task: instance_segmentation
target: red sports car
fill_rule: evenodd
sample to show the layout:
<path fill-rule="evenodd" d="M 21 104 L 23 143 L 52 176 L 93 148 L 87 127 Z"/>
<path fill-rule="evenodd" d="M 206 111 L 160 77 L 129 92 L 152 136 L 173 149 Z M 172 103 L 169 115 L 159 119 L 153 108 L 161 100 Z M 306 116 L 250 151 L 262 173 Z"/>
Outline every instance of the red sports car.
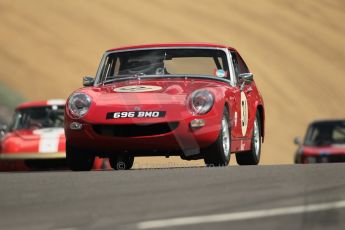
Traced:
<path fill-rule="evenodd" d="M 35 169 L 55 169 L 68 168 L 66 163 L 65 142 L 65 138 L 63 126 L 64 122 L 64 114 L 65 100 L 49 100 L 47 101 L 30 102 L 19 105 L 16 109 L 13 120 L 11 124 L 8 128 L 2 127 L 1 131 L 3 134 L 0 140 L 0 171 L 28 170 Z M 97 159 L 93 165 L 95 169 L 100 169 L 104 165 L 102 159 Z"/>
<path fill-rule="evenodd" d="M 307 131 L 304 141 L 302 142 L 300 138 L 295 138 L 295 144 L 299 145 L 299 146 L 295 155 L 295 163 L 316 163 L 339 162 L 345 162 L 345 120 L 326 120 L 324 121 L 316 121 L 310 124 Z"/>
<path fill-rule="evenodd" d="M 206 165 L 223 166 L 228 165 L 231 153 L 236 153 L 236 159 L 239 165 L 255 165 L 259 163 L 262 142 L 264 135 L 264 103 L 253 79 L 253 75 L 238 52 L 234 48 L 212 44 L 153 44 L 118 48 L 106 51 L 102 59 L 95 78 L 84 77 L 84 88 L 78 89 L 69 96 L 65 113 L 66 153 L 72 170 L 90 170 L 95 156 L 110 158 L 110 165 L 115 169 L 131 169 L 134 157 L 143 156 L 167 156 L 178 155 L 184 160 L 204 159 Z"/>

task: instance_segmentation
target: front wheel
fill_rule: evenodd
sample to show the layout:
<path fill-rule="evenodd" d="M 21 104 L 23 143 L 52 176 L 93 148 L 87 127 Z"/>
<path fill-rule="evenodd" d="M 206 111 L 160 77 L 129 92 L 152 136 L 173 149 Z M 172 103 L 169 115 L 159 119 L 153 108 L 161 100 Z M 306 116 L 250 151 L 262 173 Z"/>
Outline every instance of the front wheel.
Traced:
<path fill-rule="evenodd" d="M 207 166 L 226 166 L 229 164 L 231 151 L 231 133 L 229 125 L 229 117 L 228 112 L 226 108 L 224 108 L 223 116 L 221 122 L 221 128 L 220 133 L 215 143 L 210 146 L 204 150 L 203 149 L 204 155 L 204 161 Z"/>
<path fill-rule="evenodd" d="M 111 167 L 115 170 L 128 170 L 132 168 L 134 162 L 134 158 L 133 156 L 129 154 L 124 154 L 125 153 L 121 154 L 114 154 L 111 158 L 110 156 L 109 160 Z"/>
<path fill-rule="evenodd" d="M 243 152 L 236 153 L 236 160 L 239 165 L 256 165 L 259 163 L 261 154 L 261 145 L 262 141 L 261 128 L 260 117 L 259 113 L 257 113 L 255 118 L 253 131 L 252 142 L 251 150 Z"/>
<path fill-rule="evenodd" d="M 95 158 L 95 156 L 89 153 L 81 151 L 80 150 L 76 148 L 71 146 L 67 141 L 66 143 L 66 156 L 68 165 L 72 171 L 90 171 L 92 168 Z"/>

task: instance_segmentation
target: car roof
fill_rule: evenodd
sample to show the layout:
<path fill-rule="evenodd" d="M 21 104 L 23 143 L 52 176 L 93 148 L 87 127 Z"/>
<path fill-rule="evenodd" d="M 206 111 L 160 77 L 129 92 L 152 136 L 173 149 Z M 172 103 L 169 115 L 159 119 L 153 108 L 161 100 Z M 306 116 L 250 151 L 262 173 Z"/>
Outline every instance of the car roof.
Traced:
<path fill-rule="evenodd" d="M 17 110 L 29 108 L 35 107 L 39 107 L 55 105 L 61 106 L 65 105 L 65 100 L 63 99 L 50 99 L 52 100 L 36 101 L 32 101 L 23 103 L 17 106 L 16 109 Z"/>
<path fill-rule="evenodd" d="M 157 43 L 153 44 L 147 44 L 141 45 L 127 46 L 116 48 L 110 49 L 106 52 L 113 51 L 128 50 L 133 49 L 137 49 L 154 48 L 173 47 L 200 47 L 219 48 L 224 48 L 228 49 L 232 51 L 236 51 L 237 50 L 233 48 L 228 46 L 216 44 L 208 43 Z"/>
<path fill-rule="evenodd" d="M 324 120 L 316 120 L 310 123 L 310 125 L 320 124 L 325 123 L 332 123 L 345 122 L 345 119 L 326 119 Z"/>

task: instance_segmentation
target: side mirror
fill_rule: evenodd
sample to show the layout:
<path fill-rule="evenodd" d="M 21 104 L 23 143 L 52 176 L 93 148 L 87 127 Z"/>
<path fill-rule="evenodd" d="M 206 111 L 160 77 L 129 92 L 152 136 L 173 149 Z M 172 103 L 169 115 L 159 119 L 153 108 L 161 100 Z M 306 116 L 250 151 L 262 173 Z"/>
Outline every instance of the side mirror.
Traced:
<path fill-rule="evenodd" d="M 250 83 L 254 80 L 253 78 L 253 74 L 251 73 L 241 73 L 243 74 L 239 74 L 239 79 L 246 83 Z"/>
<path fill-rule="evenodd" d="M 249 84 L 249 83 L 253 82 L 254 78 L 253 80 L 253 74 L 251 73 L 241 73 L 243 74 L 239 74 L 238 76 L 241 83 L 240 89 L 242 92 L 245 86 L 245 84 Z"/>
<path fill-rule="evenodd" d="M 302 141 L 300 137 L 295 137 L 294 140 L 294 144 L 299 145 L 303 144 L 302 143 Z"/>
<path fill-rule="evenodd" d="M 84 78 L 83 76 L 83 85 L 84 87 L 93 86 L 95 81 L 95 80 L 94 78 L 89 76 L 85 76 Z"/>

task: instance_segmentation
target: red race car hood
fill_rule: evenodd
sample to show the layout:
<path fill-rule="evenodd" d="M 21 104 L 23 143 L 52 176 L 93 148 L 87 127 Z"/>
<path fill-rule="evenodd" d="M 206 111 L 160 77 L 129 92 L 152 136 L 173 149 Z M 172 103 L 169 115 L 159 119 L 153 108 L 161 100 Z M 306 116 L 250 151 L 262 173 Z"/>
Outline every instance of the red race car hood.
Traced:
<path fill-rule="evenodd" d="M 116 97 L 120 98 L 124 97 L 127 103 L 127 99 L 136 94 L 140 95 L 139 99 L 148 95 L 150 96 L 158 94 L 162 96 L 167 95 L 171 100 L 171 96 L 181 95 L 185 95 L 189 94 L 198 89 L 205 88 L 213 88 L 221 86 L 229 85 L 223 82 L 217 82 L 213 80 L 207 80 L 189 79 L 185 80 L 173 79 L 171 80 L 145 80 L 125 81 L 110 85 L 93 88 L 93 91 L 99 93 L 100 100 L 103 96 L 108 97 Z"/>
<path fill-rule="evenodd" d="M 215 95 L 215 103 L 224 98 L 225 88 L 230 86 L 227 82 L 217 81 L 210 79 L 158 79 L 149 80 L 136 80 L 117 82 L 114 84 L 97 87 L 84 88 L 79 91 L 88 94 L 92 99 L 92 104 L 88 113 L 83 119 L 88 122 L 106 122 L 105 117 L 108 112 L 129 111 L 141 110 L 142 111 L 170 111 L 169 114 L 175 114 L 174 117 L 181 116 L 183 112 L 187 111 L 187 104 L 188 96 L 197 89 L 208 89 Z"/>
<path fill-rule="evenodd" d="M 42 128 L 44 129 L 26 130 L 19 130 L 6 134 L 3 140 L 2 145 L 2 152 L 9 153 L 27 152 L 31 153 L 35 152 L 39 153 L 40 152 L 65 152 L 65 137 L 63 128 Z"/>
<path fill-rule="evenodd" d="M 53 139 L 57 137 L 55 136 L 60 136 L 64 134 L 64 129 L 62 128 L 45 128 L 41 129 L 36 129 L 30 130 L 26 129 L 24 130 L 20 130 L 14 131 L 14 134 L 24 140 L 30 140 L 47 139 Z"/>

